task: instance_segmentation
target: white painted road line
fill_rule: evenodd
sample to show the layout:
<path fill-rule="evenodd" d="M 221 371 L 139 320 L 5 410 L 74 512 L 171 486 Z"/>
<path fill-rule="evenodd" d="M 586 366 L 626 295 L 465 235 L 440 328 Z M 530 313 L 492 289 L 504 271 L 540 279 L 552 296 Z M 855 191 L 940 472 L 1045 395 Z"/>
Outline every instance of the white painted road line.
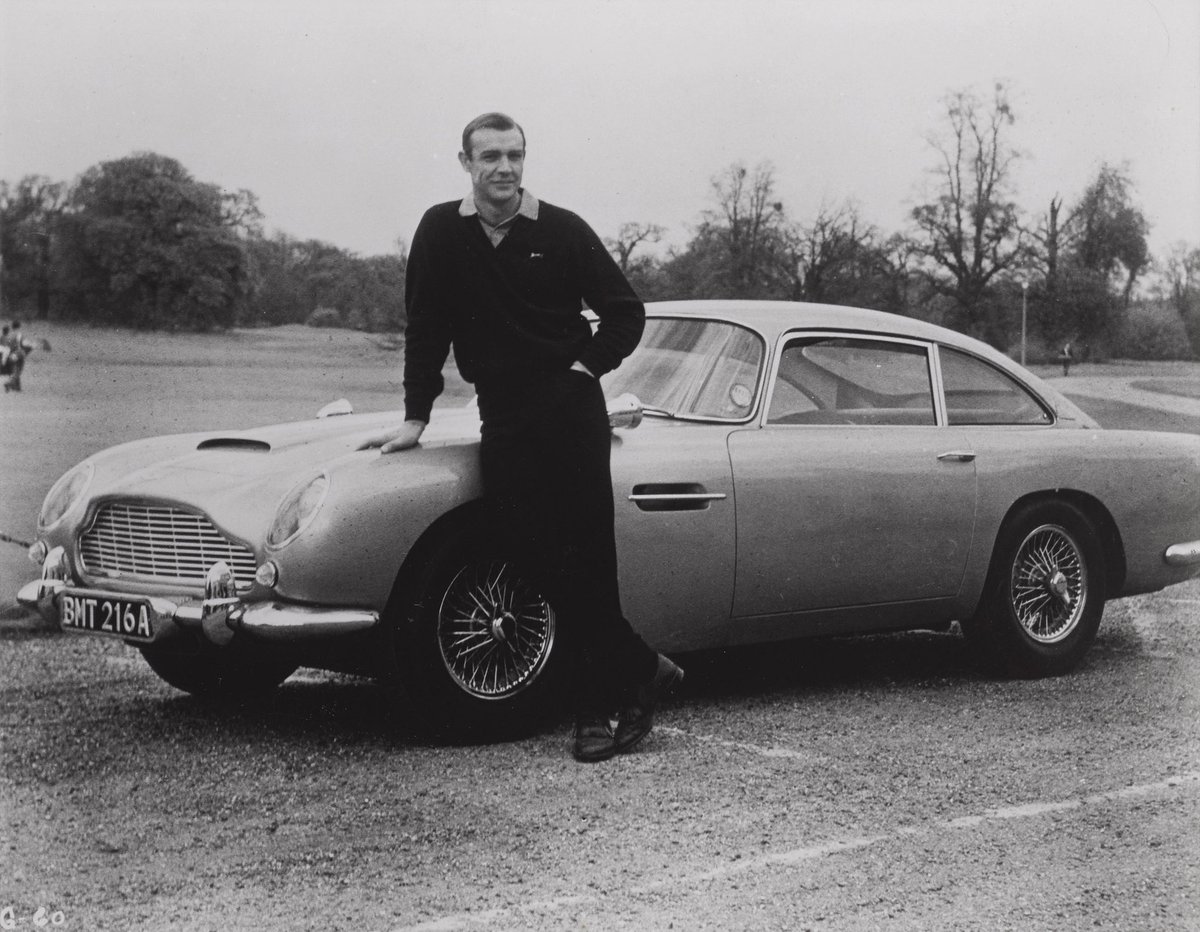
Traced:
<path fill-rule="evenodd" d="M 923 827 L 909 827 L 869 836 L 852 836 L 785 851 L 740 858 L 680 876 L 667 877 L 622 890 L 623 898 L 669 889 L 675 892 L 687 886 L 727 879 L 736 875 L 845 853 L 912 836 L 977 827 L 988 823 L 1036 818 L 1046 815 L 1180 791 L 1192 791 L 1200 787 L 1199 771 L 1177 775 L 1158 781 L 1085 796 L 989 809 L 977 814 L 930 822 Z M 531 918 L 570 907 L 603 903 L 604 894 L 576 894 L 477 912 L 457 913 L 403 928 L 396 932 L 444 932 L 503 921 L 511 926 L 523 915 Z M 719 742 L 714 739 L 713 743 L 741 747 L 735 742 Z"/>
<path fill-rule="evenodd" d="M 777 758 L 815 762 L 819 760 L 819 756 L 811 753 L 784 748 L 766 747 L 741 742 L 737 742 L 711 735 L 699 735 L 678 728 L 663 726 L 657 726 L 654 731 L 658 734 L 688 739 L 701 743 L 745 752 L 769 758 Z"/>

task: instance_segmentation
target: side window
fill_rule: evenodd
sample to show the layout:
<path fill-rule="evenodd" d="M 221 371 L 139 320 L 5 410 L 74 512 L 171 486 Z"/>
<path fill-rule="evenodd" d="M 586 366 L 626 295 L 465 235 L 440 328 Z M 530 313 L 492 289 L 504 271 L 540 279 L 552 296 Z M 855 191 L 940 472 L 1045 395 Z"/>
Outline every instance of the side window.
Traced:
<path fill-rule="evenodd" d="M 782 352 L 767 423 L 783 424 L 935 425 L 936 421 L 927 352 L 923 346 L 880 340 L 838 337 L 810 337 L 789 342 Z"/>
<path fill-rule="evenodd" d="M 1034 396 L 1005 373 L 983 361 L 962 352 L 941 346 L 939 350 L 948 421 L 949 425 L 1049 424 L 1052 419 L 1050 414 Z"/>

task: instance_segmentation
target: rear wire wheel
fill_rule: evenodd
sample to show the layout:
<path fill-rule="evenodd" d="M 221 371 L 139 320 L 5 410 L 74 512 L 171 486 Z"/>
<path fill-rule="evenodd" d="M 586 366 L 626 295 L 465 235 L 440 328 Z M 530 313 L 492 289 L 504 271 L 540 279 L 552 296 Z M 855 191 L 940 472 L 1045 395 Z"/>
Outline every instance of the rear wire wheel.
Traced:
<path fill-rule="evenodd" d="M 1105 602 L 1105 566 L 1103 552 L 1095 527 L 1080 510 L 1065 502 L 1025 505 L 1006 521 L 998 538 L 980 608 L 965 628 L 982 661 L 999 672 L 1016 677 L 1052 676 L 1068 672 L 1078 664 L 1095 638 Z"/>

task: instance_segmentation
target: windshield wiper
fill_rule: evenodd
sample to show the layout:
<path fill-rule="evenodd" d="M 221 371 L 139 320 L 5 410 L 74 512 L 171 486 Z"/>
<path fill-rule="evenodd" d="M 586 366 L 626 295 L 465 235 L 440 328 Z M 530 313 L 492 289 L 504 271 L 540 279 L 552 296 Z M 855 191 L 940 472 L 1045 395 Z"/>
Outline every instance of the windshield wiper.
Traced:
<path fill-rule="evenodd" d="M 642 410 L 644 414 L 671 419 L 677 419 L 677 415 L 673 412 L 666 409 L 650 405 L 642 404 Z"/>

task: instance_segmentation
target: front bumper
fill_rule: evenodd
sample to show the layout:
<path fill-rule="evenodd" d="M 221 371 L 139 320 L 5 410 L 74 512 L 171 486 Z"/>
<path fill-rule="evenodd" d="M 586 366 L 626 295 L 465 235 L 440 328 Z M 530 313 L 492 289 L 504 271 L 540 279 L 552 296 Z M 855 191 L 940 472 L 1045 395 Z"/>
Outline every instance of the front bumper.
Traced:
<path fill-rule="evenodd" d="M 270 601 L 246 603 L 238 597 L 232 573 L 224 563 L 218 562 L 209 569 L 204 599 L 180 599 L 152 596 L 137 596 L 149 607 L 154 633 L 152 639 L 140 643 L 154 643 L 175 637 L 180 630 L 201 632 L 207 640 L 218 645 L 228 644 L 235 634 L 241 633 L 260 641 L 290 643 L 329 638 L 370 629 L 379 624 L 379 613 L 370 610 L 315 607 Z M 50 623 L 61 625 L 62 598 L 72 596 L 130 599 L 129 594 L 72 586 L 65 557 L 60 548 L 56 548 L 44 559 L 41 578 L 23 586 L 17 596 L 19 604 L 37 611 Z"/>

